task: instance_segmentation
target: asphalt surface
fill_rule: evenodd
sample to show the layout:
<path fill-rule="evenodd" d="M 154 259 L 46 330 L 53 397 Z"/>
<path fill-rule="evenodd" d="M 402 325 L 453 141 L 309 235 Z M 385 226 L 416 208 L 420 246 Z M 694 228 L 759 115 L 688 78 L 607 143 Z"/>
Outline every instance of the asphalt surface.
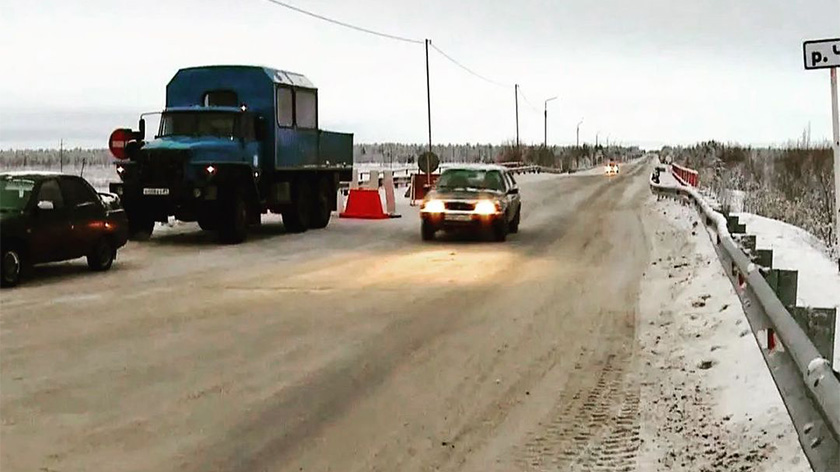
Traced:
<path fill-rule="evenodd" d="M 0 434 L 0 468 L 4 471 L 254 471 L 565 470 L 598 465 L 599 470 L 631 470 L 638 447 L 639 387 L 632 374 L 640 281 L 650 255 L 640 208 L 647 194 L 647 164 L 625 165 L 620 176 L 569 176 L 522 183 L 523 212 L 521 232 L 503 243 L 447 238 L 423 244 L 416 209 L 405 209 L 402 219 L 375 222 L 334 219 L 326 230 L 287 235 L 277 219 L 262 226 L 245 245 L 221 246 L 191 225 L 172 229 L 122 249 L 112 271 L 102 274 L 89 273 L 83 260 L 40 267 L 24 286 L 0 293 Z M 580 464 L 580 453 L 599 443 L 598 464 Z"/>

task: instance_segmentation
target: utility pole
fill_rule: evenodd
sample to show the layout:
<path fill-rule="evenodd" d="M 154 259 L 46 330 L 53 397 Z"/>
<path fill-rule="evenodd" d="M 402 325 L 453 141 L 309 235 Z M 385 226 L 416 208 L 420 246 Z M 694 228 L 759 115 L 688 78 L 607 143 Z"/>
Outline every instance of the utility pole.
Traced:
<path fill-rule="evenodd" d="M 547 148 L 547 127 L 548 113 L 547 108 L 548 102 L 549 102 L 558 98 L 557 96 L 550 98 L 545 100 L 544 122 L 544 147 Z"/>
<path fill-rule="evenodd" d="M 425 39 L 426 80 L 427 90 L 427 107 L 428 129 L 428 152 L 430 154 L 426 160 L 426 172 L 427 176 L 426 184 L 431 185 L 431 177 L 430 164 L 432 149 L 432 139 L 431 116 L 430 89 L 429 55 L 429 45 L 432 40 Z"/>
<path fill-rule="evenodd" d="M 835 195 L 835 209 L 834 213 L 835 227 L 835 247 L 840 251 L 840 121 L 838 109 L 837 67 L 833 67 L 830 72 L 831 76 L 831 90 L 833 137 L 834 171 Z M 838 269 L 840 269 L 840 255 L 838 255 Z"/>
<path fill-rule="evenodd" d="M 576 147 L 578 147 L 580 146 L 579 141 L 579 133 L 580 127 L 583 122 L 583 119 L 581 119 L 577 125 L 576 132 Z"/>
<path fill-rule="evenodd" d="M 518 93 L 519 85 L 515 83 L 515 102 L 516 124 L 516 145 L 517 155 L 519 152 L 520 146 L 519 123 Z"/>
<path fill-rule="evenodd" d="M 60 172 L 64 173 L 63 172 L 63 139 L 61 139 L 60 142 L 60 151 L 59 155 L 60 159 Z"/>

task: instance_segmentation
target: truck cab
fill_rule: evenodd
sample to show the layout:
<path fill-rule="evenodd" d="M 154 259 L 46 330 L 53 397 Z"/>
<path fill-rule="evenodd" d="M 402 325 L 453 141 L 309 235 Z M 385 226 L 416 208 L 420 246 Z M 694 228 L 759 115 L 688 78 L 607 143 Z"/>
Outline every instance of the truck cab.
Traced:
<path fill-rule="evenodd" d="M 281 213 L 287 230 L 296 232 L 325 227 L 335 206 L 335 194 L 338 182 L 352 172 L 352 135 L 325 131 L 318 129 L 318 92 L 310 81 L 300 74 L 253 66 L 208 66 L 180 70 L 168 84 L 166 109 L 162 111 L 158 134 L 151 141 L 145 141 L 145 121 L 141 118 L 138 132 L 122 129 L 112 134 L 111 148 L 119 159 L 116 170 L 122 181 L 111 185 L 112 191 L 122 195 L 133 233 L 144 237 L 151 234 L 155 221 L 165 221 L 170 215 L 182 221 L 197 221 L 204 230 L 218 230 L 223 240 L 234 242 L 244 240 L 247 226 L 260 223 L 260 214 L 270 211 Z"/>

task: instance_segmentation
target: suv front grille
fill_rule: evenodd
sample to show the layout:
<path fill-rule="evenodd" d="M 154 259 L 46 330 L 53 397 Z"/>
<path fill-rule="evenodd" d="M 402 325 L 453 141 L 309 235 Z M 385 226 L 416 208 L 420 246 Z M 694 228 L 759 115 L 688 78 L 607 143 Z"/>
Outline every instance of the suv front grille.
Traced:
<path fill-rule="evenodd" d="M 475 207 L 474 203 L 465 202 L 457 201 L 452 201 L 448 202 L 445 202 L 445 207 L 447 210 L 460 211 L 473 211 Z"/>

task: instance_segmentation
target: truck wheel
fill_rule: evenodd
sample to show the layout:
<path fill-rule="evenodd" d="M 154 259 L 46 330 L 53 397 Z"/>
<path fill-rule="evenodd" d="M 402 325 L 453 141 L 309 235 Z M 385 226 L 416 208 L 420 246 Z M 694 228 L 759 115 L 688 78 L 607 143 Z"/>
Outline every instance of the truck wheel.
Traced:
<path fill-rule="evenodd" d="M 330 220 L 332 209 L 331 211 L 330 198 L 335 198 L 332 187 L 327 179 L 321 179 L 319 183 L 317 195 L 314 199 L 311 209 L 310 223 L 310 227 L 314 229 L 321 229 L 326 227 Z"/>
<path fill-rule="evenodd" d="M 102 238 L 97 243 L 91 253 L 87 255 L 87 262 L 90 269 L 94 271 L 106 271 L 111 268 L 116 256 L 116 251 L 110 241 L 106 238 Z"/>
<path fill-rule="evenodd" d="M 307 231 L 310 227 L 310 206 L 311 202 L 309 186 L 299 182 L 296 186 L 293 202 L 290 208 L 282 212 L 283 222 L 285 227 L 288 232 L 299 233 Z"/>
<path fill-rule="evenodd" d="M 237 244 L 243 242 L 247 238 L 248 222 L 248 211 L 246 203 L 244 199 L 240 194 L 236 194 L 225 206 L 224 215 L 225 219 L 220 226 L 220 238 L 224 243 Z"/>
<path fill-rule="evenodd" d="M 201 229 L 205 231 L 213 231 L 218 229 L 218 223 L 216 218 L 210 217 L 203 217 L 198 219 L 198 224 Z"/>
<path fill-rule="evenodd" d="M 151 218 L 141 213 L 142 214 L 129 214 L 129 238 L 136 241 L 145 241 L 150 238 L 154 228 L 154 220 Z"/>
<path fill-rule="evenodd" d="M 22 253 L 15 247 L 4 247 L 2 250 L 2 259 L 0 259 L 0 286 L 5 287 L 13 287 L 19 284 L 24 266 L 24 261 Z"/>

